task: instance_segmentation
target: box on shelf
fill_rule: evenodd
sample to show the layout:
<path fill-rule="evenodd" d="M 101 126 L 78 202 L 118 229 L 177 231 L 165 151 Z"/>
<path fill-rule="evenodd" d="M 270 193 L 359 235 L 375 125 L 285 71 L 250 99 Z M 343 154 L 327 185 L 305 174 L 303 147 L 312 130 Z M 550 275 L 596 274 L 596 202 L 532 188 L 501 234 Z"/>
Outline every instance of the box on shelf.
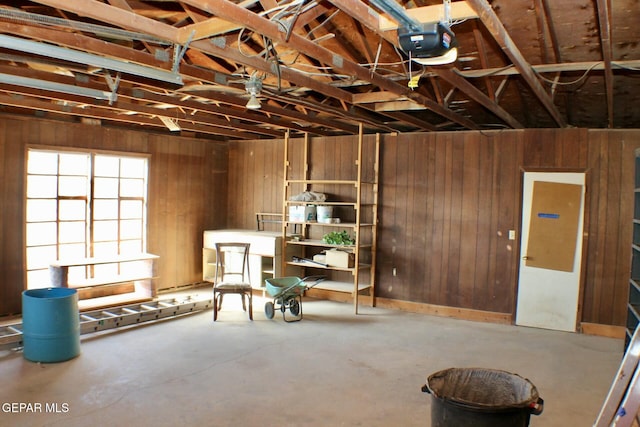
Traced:
<path fill-rule="evenodd" d="M 336 249 L 331 249 L 326 251 L 326 263 L 330 266 L 335 267 L 346 268 L 350 268 L 354 267 L 355 263 L 355 254 L 344 250 Z"/>
<path fill-rule="evenodd" d="M 305 206 L 289 206 L 289 221 L 294 222 L 309 222 L 316 221 L 317 215 L 317 209 L 315 205 L 309 205 Z"/>
<path fill-rule="evenodd" d="M 326 264 L 326 254 L 324 253 L 320 253 L 322 254 L 317 254 L 313 256 L 313 261 L 321 263 Z"/>

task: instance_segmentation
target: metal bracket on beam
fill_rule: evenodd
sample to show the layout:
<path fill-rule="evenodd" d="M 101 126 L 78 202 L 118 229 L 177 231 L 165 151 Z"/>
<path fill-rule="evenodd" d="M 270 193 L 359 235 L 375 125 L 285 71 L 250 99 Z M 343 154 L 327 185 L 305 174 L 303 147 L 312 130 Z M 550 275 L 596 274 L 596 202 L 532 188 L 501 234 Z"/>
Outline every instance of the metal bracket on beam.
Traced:
<path fill-rule="evenodd" d="M 117 99 L 117 91 L 120 81 L 120 73 L 117 73 L 115 81 L 113 79 L 107 71 L 104 76 L 107 84 L 111 91 L 111 94 L 109 98 L 109 105 L 112 105 Z"/>
<path fill-rule="evenodd" d="M 189 36 L 189 37 L 182 48 L 180 45 L 176 44 L 174 48 L 174 58 L 172 70 L 175 74 L 179 72 L 179 64 L 187 50 L 195 35 L 195 30 L 193 30 Z"/>

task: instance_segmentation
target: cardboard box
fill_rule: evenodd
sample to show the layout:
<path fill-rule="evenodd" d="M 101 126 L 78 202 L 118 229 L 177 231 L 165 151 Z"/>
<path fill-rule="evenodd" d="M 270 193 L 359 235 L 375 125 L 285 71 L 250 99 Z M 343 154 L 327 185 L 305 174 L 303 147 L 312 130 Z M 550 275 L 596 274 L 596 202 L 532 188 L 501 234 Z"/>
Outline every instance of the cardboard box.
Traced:
<path fill-rule="evenodd" d="M 344 268 L 353 268 L 355 264 L 355 255 L 354 253 L 338 249 L 332 249 L 326 251 L 326 263 L 330 266 Z"/>
<path fill-rule="evenodd" d="M 289 221 L 294 222 L 316 222 L 316 205 L 308 205 L 306 206 L 289 206 Z"/>

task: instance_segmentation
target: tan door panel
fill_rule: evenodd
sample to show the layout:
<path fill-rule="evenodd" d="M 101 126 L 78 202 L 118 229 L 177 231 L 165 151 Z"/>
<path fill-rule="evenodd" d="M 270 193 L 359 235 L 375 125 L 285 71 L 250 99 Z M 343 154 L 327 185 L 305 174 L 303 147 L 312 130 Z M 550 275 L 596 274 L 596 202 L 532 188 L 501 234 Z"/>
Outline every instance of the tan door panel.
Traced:
<path fill-rule="evenodd" d="M 576 236 L 580 220 L 582 185 L 539 181 L 534 181 L 533 186 L 533 192 L 530 223 L 530 229 L 525 261 L 526 266 L 570 272 L 574 271 L 574 265 L 576 245 Z"/>

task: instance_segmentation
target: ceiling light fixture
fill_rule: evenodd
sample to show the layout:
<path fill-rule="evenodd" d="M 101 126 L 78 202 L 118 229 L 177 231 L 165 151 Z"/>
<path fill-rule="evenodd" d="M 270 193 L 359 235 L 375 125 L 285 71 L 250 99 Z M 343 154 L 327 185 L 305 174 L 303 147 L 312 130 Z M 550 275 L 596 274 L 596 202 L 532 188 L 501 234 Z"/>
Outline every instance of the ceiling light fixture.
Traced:
<path fill-rule="evenodd" d="M 262 82 L 257 76 L 253 75 L 245 83 L 245 88 L 246 92 L 250 94 L 250 98 L 246 105 L 246 108 L 256 110 L 261 108 L 261 103 L 257 96 L 259 95 L 262 88 Z"/>
<path fill-rule="evenodd" d="M 181 131 L 181 128 L 177 122 L 172 119 L 168 117 L 162 116 L 158 116 L 159 118 L 168 129 L 173 132 L 177 131 Z"/>

